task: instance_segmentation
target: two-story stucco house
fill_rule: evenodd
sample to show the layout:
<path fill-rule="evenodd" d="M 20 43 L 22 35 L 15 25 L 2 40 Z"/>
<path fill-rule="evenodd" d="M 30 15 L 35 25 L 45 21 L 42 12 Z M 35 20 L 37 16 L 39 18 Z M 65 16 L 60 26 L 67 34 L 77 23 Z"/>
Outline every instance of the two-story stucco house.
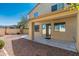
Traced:
<path fill-rule="evenodd" d="M 69 7 L 69 4 L 65 3 L 38 3 L 32 11 L 28 14 L 30 19 L 29 20 L 29 36 L 30 40 L 34 40 L 50 45 L 54 46 L 53 45 L 57 45 L 58 47 L 74 51 L 79 51 L 79 11 L 77 10 L 73 10 L 73 12 L 69 12 L 71 11 L 68 9 L 64 9 L 65 7 Z M 58 46 L 57 44 L 58 41 Z M 55 43 L 56 41 L 56 44 Z"/>

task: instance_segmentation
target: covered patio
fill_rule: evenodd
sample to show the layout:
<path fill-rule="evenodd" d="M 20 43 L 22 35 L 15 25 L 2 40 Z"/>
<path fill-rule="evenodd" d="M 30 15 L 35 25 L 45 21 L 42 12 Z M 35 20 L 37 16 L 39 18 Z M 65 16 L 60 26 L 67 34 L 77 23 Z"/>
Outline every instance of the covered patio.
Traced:
<path fill-rule="evenodd" d="M 34 18 L 29 21 L 29 39 L 40 43 L 48 45 L 57 47 L 61 48 L 72 51 L 78 52 L 79 48 L 78 44 L 79 46 L 79 36 L 78 38 L 79 34 L 78 31 L 79 33 L 78 29 L 79 30 L 78 24 L 79 26 L 79 12 L 76 10 L 75 10 L 72 12 L 71 12 L 68 10 L 60 10 L 58 11 L 44 15 L 42 15 L 35 19 Z M 76 16 L 76 20 L 74 21 L 78 22 L 76 24 L 76 28 L 75 33 L 73 33 L 75 36 L 74 41 L 68 41 L 70 42 L 66 41 L 68 42 L 61 40 L 57 40 L 59 39 L 55 40 L 54 39 L 46 40 L 46 39 L 41 36 L 43 35 L 40 35 L 40 37 L 35 35 L 38 35 L 34 33 L 34 24 L 39 22 L 40 23 L 46 21 L 52 21 L 52 19 L 59 19 L 69 17 L 74 17 L 72 16 Z M 70 38 L 68 36 L 67 36 L 67 38 Z M 40 30 L 40 32 L 41 32 L 41 31 Z M 35 37 L 36 37 L 36 38 L 35 39 Z M 68 39 L 67 39 L 67 40 L 68 40 Z"/>

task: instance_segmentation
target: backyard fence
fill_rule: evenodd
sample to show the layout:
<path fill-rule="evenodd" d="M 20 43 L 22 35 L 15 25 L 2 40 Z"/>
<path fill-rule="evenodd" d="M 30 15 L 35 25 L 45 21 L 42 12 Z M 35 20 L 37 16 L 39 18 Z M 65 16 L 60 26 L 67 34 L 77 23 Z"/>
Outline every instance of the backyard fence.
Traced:
<path fill-rule="evenodd" d="M 0 35 L 4 35 L 15 34 L 28 34 L 28 29 L 23 29 L 23 33 L 20 32 L 20 29 L 16 28 L 10 28 L 4 29 L 6 28 L 0 28 Z"/>

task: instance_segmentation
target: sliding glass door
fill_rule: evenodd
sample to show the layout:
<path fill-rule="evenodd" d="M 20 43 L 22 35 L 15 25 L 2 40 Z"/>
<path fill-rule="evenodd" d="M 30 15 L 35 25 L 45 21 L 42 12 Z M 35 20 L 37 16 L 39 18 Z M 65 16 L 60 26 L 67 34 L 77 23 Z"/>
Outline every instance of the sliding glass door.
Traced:
<path fill-rule="evenodd" d="M 46 36 L 45 37 L 46 39 L 50 39 L 51 37 L 51 24 L 43 24 L 42 27 L 42 34 Z"/>

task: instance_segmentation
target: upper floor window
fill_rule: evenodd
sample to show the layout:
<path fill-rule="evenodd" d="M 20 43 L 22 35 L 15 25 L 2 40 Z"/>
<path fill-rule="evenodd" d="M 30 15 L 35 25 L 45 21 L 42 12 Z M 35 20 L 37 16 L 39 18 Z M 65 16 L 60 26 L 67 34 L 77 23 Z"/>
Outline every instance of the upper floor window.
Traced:
<path fill-rule="evenodd" d="M 57 5 L 58 4 L 54 5 L 51 7 L 51 11 L 56 11 L 57 9 Z"/>
<path fill-rule="evenodd" d="M 64 7 L 64 3 L 59 3 L 57 7 L 59 8 L 57 9 L 63 9 Z"/>
<path fill-rule="evenodd" d="M 35 11 L 34 16 L 36 19 L 39 15 L 39 13 L 37 12 L 36 13 Z"/>

